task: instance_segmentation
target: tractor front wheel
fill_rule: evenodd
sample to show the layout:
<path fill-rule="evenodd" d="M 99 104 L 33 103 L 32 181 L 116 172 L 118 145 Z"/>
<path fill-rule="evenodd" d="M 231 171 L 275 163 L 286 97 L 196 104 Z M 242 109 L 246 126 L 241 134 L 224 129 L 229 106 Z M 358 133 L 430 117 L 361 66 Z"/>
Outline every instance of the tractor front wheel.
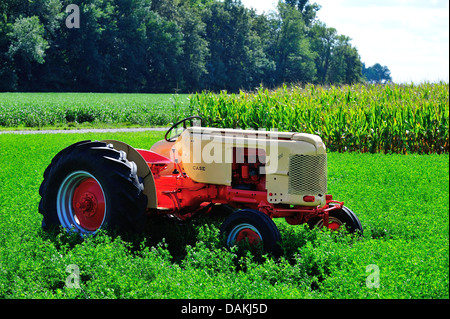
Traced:
<path fill-rule="evenodd" d="M 224 244 L 229 247 L 236 245 L 243 244 L 249 245 L 252 250 L 262 250 L 277 256 L 281 253 L 281 249 L 280 245 L 281 239 L 280 233 L 275 224 L 267 215 L 259 211 L 251 209 L 243 209 L 233 213 L 225 220 L 220 229 L 220 234 L 224 240 Z"/>
<path fill-rule="evenodd" d="M 337 230 L 345 226 L 348 232 L 351 233 L 359 232 L 361 234 L 363 233 L 363 229 L 361 224 L 357 216 L 348 207 L 344 206 L 342 208 L 337 210 L 333 210 L 329 212 L 328 224 L 328 228 L 332 230 Z M 315 227 L 321 228 L 324 227 L 323 219 L 318 217 L 308 220 L 308 224 L 311 229 Z"/>

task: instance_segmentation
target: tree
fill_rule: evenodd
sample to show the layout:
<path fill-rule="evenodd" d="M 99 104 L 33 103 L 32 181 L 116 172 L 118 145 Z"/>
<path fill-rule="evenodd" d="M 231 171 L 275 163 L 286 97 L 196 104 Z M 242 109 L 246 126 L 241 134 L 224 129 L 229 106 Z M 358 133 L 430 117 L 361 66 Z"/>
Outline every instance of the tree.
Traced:
<path fill-rule="evenodd" d="M 310 44 L 307 36 L 304 22 L 301 14 L 293 8 L 280 2 L 278 6 L 278 25 L 276 30 L 274 30 L 276 40 L 273 60 L 276 62 L 277 71 L 276 76 L 277 83 L 302 82 L 312 82 L 316 74 L 316 70 L 314 62 L 315 53 L 310 50 Z"/>
<path fill-rule="evenodd" d="M 366 68 L 364 63 L 363 65 L 362 74 L 366 81 L 370 83 L 378 83 L 376 84 L 385 83 L 391 81 L 392 81 L 391 74 L 391 73 L 387 66 L 382 66 L 378 63 L 375 63 L 373 66 Z"/>
<path fill-rule="evenodd" d="M 274 30 L 276 29 L 273 24 L 277 24 L 273 18 L 273 12 L 268 15 L 263 14 L 259 15 L 252 11 L 251 13 L 251 40 L 256 42 L 253 47 L 257 48 L 254 52 L 255 67 L 250 71 L 252 72 L 251 76 L 253 80 L 252 87 L 260 85 L 267 87 L 272 87 L 276 86 L 276 62 L 274 62 L 276 41 L 274 35 Z"/>
<path fill-rule="evenodd" d="M 167 20 L 156 13 L 151 11 L 145 24 L 145 32 L 146 36 L 145 41 L 146 52 L 145 63 L 147 80 L 146 91 L 151 92 L 172 92 L 178 88 L 182 80 L 182 74 L 179 65 L 182 55 L 183 37 L 180 28 L 175 22 Z"/>
<path fill-rule="evenodd" d="M 108 80 L 108 72 L 115 72 L 109 67 L 114 65 L 113 59 L 115 55 L 114 33 L 117 32 L 117 23 L 111 16 L 115 8 L 113 0 L 82 0 L 74 2 L 80 7 L 80 29 L 74 28 L 70 29 L 62 27 L 60 36 L 61 40 L 60 44 L 62 53 L 64 57 L 63 68 L 68 68 L 66 83 L 67 86 L 76 91 L 92 91 L 97 92 L 114 91 L 115 89 Z"/>
<path fill-rule="evenodd" d="M 8 50 L 7 55 L 14 64 L 19 83 L 23 81 L 30 82 L 32 75 L 32 68 L 34 63 L 38 63 L 41 64 L 45 62 L 44 58 L 46 49 L 48 49 L 48 43 L 43 36 L 44 36 L 44 29 L 37 16 L 30 16 L 32 17 L 17 18 L 11 28 L 11 31 L 7 34 L 11 42 Z"/>
<path fill-rule="evenodd" d="M 334 28 L 327 28 L 325 24 L 321 22 L 316 22 L 312 29 L 312 37 L 311 41 L 313 50 L 317 53 L 315 61 L 318 72 L 317 81 L 322 84 L 332 83 L 341 84 L 349 84 L 361 81 L 362 65 L 357 49 L 351 45 L 349 37 L 342 35 L 338 35 Z"/>
<path fill-rule="evenodd" d="M 203 20 L 206 25 L 206 38 L 209 44 L 210 56 L 206 63 L 208 74 L 205 75 L 205 84 L 209 89 L 218 90 L 226 89 L 232 91 L 237 91 L 240 89 L 248 89 L 262 80 L 263 70 L 269 63 L 261 46 L 261 42 L 256 32 L 252 28 L 252 15 L 251 11 L 245 8 L 240 1 L 226 0 L 222 3 L 217 1 L 211 3 L 203 13 Z"/>
<path fill-rule="evenodd" d="M 337 35 L 337 31 L 333 28 L 328 28 L 323 22 L 319 21 L 312 26 L 311 32 L 311 46 L 312 50 L 316 53 L 315 62 L 316 67 L 317 71 L 317 82 L 323 84 L 327 83 L 328 79 L 328 76 L 332 54 L 335 44 Z"/>
<path fill-rule="evenodd" d="M 306 26 L 311 26 L 316 18 L 317 14 L 317 11 L 319 11 L 321 7 L 321 6 L 316 3 L 310 3 L 309 0 L 285 0 L 284 2 L 288 5 L 292 7 L 297 9 L 301 14 Z"/>
<path fill-rule="evenodd" d="M 352 47 L 348 38 L 337 34 L 336 30 L 317 20 L 316 14 L 320 6 L 307 0 L 280 0 L 277 13 L 259 14 L 243 6 L 240 0 L 32 0 L 23 1 L 1 0 L 0 8 L 0 90 L 43 91 L 147 92 L 191 92 L 204 89 L 237 91 L 241 89 L 253 89 L 261 84 L 272 87 L 291 82 L 334 83 L 350 83 L 359 81 L 361 74 L 361 62 L 356 48 Z M 68 15 L 64 9 L 70 4 L 76 4 L 80 10 L 80 28 L 67 28 L 64 22 Z"/>
<path fill-rule="evenodd" d="M 9 39 L 8 34 L 11 28 L 11 24 L 8 21 L 7 17 L 4 15 L 0 17 L 0 91 L 15 91 L 17 88 L 17 76 L 13 62 L 12 57 L 8 54 L 10 42 Z"/>
<path fill-rule="evenodd" d="M 351 46 L 349 37 L 342 35 L 336 36 L 336 42 L 333 48 L 331 57 L 329 73 L 328 74 L 327 82 L 339 84 L 349 84 L 359 82 L 361 79 L 362 69 L 362 65 L 357 49 Z"/>
<path fill-rule="evenodd" d="M 58 16 L 61 4 L 58 0 L 38 1 L 25 1 L 3 0 L 0 5 L 0 90 L 38 90 L 40 86 L 39 75 L 39 70 L 45 62 L 51 60 L 48 52 L 52 44 L 51 38 L 58 26 Z"/>
<path fill-rule="evenodd" d="M 201 9 L 199 8 L 191 7 L 187 1 L 179 7 L 178 12 L 180 13 L 177 19 L 183 36 L 182 52 L 180 60 L 180 65 L 182 76 L 182 83 L 180 83 L 180 88 L 191 92 L 204 87 L 203 78 L 207 73 L 206 61 L 209 57 L 208 41 L 206 39 L 206 26 L 201 17 Z"/>
<path fill-rule="evenodd" d="M 110 33 L 104 32 L 105 37 L 102 41 L 114 44 L 108 48 L 109 54 L 105 52 L 109 58 L 108 73 L 104 76 L 107 84 L 113 91 L 124 92 L 139 92 L 144 90 L 146 81 L 146 71 L 143 67 L 145 60 L 146 51 L 145 44 L 146 36 L 144 24 L 149 15 L 151 0 L 116 0 L 114 9 L 109 12 L 110 19 L 108 24 L 112 26 Z"/>

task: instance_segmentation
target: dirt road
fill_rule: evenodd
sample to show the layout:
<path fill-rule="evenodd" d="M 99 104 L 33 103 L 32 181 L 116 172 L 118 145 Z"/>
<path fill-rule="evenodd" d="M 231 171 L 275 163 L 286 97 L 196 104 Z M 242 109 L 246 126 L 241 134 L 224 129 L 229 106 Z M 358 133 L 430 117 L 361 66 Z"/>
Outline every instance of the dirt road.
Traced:
<path fill-rule="evenodd" d="M 107 133 L 112 132 L 110 133 L 121 132 L 131 132 L 154 131 L 165 131 L 169 128 L 119 128 L 117 129 L 85 129 L 63 130 L 29 130 L 7 131 L 0 131 L 0 134 L 63 134 L 84 133 Z"/>

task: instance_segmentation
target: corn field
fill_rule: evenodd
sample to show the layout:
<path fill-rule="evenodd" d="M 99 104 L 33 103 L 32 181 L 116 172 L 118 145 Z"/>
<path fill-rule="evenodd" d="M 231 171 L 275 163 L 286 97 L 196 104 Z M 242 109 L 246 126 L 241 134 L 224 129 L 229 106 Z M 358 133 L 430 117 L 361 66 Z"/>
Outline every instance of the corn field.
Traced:
<path fill-rule="evenodd" d="M 433 153 L 449 153 L 449 86 L 447 82 L 402 85 L 365 85 L 361 84 L 341 87 L 324 87 L 315 85 L 284 87 L 271 91 L 261 88 L 252 93 L 242 92 L 235 94 L 202 92 L 192 95 L 190 99 L 190 112 L 204 117 L 204 126 L 250 129 L 277 129 L 281 131 L 303 132 L 320 135 L 330 151 L 346 152 L 345 151 L 397 153 L 405 154 L 412 153 L 426 154 Z"/>

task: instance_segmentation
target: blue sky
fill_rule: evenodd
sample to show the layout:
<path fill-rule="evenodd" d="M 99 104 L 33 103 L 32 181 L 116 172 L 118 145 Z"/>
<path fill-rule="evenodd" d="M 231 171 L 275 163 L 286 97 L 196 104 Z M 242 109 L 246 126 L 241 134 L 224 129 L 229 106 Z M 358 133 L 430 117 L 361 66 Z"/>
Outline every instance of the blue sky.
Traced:
<path fill-rule="evenodd" d="M 327 26 L 336 28 L 339 34 L 343 34 L 352 38 L 352 44 L 357 48 L 362 60 L 368 66 L 378 63 L 385 65 L 390 69 L 394 82 L 412 82 L 417 83 L 425 81 L 449 81 L 449 0 L 314 0 L 310 0 L 321 5 L 321 9 L 318 13 L 318 18 L 327 24 Z M 275 8 L 277 1 L 271 0 L 241 0 L 244 5 L 257 9 L 258 13 L 266 12 Z"/>

